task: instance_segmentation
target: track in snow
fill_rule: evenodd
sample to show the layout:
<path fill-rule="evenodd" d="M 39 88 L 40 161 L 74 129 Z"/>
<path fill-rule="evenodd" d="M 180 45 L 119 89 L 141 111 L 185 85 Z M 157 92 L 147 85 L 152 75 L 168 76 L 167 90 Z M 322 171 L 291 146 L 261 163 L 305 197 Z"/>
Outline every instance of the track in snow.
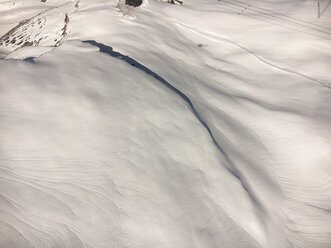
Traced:
<path fill-rule="evenodd" d="M 319 25 L 302 20 L 273 11 L 250 4 L 239 1 L 234 1 L 222 0 L 218 2 L 220 2 L 222 7 L 239 14 L 245 15 L 245 16 L 262 20 L 276 24 L 290 29 L 295 31 L 304 33 L 312 35 L 324 39 L 331 40 L 331 30 L 330 28 Z M 260 15 L 260 17 L 257 17 L 256 14 Z"/>

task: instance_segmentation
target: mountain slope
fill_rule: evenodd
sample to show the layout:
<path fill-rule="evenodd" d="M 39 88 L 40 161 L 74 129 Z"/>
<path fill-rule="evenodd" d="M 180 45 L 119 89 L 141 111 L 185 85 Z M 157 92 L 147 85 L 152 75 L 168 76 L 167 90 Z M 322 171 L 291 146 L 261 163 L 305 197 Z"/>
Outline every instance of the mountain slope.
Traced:
<path fill-rule="evenodd" d="M 330 164 L 331 142 L 330 130 L 331 76 L 327 70 L 331 61 L 330 47 L 331 27 L 327 20 L 329 11 L 320 19 L 315 18 L 315 1 L 251 1 L 247 4 L 239 1 L 184 1 L 183 6 L 149 0 L 137 8 L 126 6 L 124 1 L 48 1 L 44 3 L 31 1 L 15 1 L 15 7 L 5 2 L 0 4 L 3 15 L 0 27 L 2 33 L 0 53 L 4 59 L 0 59 L 0 161 L 0 217 L 1 247 L 245 247 L 327 247 L 331 246 L 330 231 L 331 183 Z M 16 41 L 23 33 L 29 43 L 24 46 Z M 16 8 L 22 11 L 17 17 L 12 14 Z"/>

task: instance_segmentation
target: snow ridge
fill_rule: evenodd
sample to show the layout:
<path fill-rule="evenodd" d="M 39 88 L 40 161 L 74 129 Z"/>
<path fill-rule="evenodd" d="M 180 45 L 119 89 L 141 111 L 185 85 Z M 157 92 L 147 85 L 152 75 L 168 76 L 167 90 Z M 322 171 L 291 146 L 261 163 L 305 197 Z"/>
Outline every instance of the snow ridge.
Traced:
<path fill-rule="evenodd" d="M 219 145 L 207 123 L 202 118 L 196 109 L 193 103 L 188 96 L 181 91 L 175 87 L 165 79 L 159 75 L 129 56 L 124 55 L 118 52 L 114 51 L 112 47 L 105 45 L 94 40 L 86 40 L 82 43 L 87 43 L 97 47 L 100 49 L 100 52 L 105 53 L 115 58 L 120 59 L 144 72 L 153 77 L 182 98 L 190 107 L 193 114 L 204 127 L 206 129 L 218 150 L 220 151 L 228 163 L 230 165 L 225 167 L 233 176 L 237 178 L 247 193 L 250 198 L 255 204 L 260 205 L 258 201 L 251 192 L 248 185 L 246 185 L 241 176 L 239 171 L 235 169 L 235 167 L 226 153 L 223 148 Z"/>

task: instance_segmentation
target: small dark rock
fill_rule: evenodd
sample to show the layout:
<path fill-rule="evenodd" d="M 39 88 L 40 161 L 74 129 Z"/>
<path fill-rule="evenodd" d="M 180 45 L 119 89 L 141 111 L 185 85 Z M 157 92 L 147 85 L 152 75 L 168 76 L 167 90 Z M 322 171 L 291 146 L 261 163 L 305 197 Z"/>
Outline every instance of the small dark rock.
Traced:
<path fill-rule="evenodd" d="M 125 4 L 136 7 L 140 6 L 142 4 L 142 0 L 126 0 L 125 3 Z"/>
<path fill-rule="evenodd" d="M 169 0 L 168 2 L 172 4 L 177 4 L 182 5 L 183 3 L 183 1 L 177 0 Z"/>
<path fill-rule="evenodd" d="M 33 46 L 33 42 L 25 42 L 22 46 L 22 47 Z"/>

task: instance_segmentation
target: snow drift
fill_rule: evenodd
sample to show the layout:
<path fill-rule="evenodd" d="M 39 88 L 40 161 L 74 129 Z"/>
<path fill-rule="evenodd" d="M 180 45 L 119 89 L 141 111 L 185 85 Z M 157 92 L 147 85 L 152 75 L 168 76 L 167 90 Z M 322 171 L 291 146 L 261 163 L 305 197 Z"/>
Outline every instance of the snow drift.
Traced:
<path fill-rule="evenodd" d="M 316 1 L 229 1 L 185 0 L 183 5 L 154 0 L 145 1 L 137 7 L 129 6 L 123 1 L 21 1 L 0 1 L 0 194 L 0 247 L 12 248 L 25 247 L 180 247 L 228 248 L 255 247 L 273 248 L 288 247 L 327 248 L 331 246 L 331 169 L 330 165 L 331 143 L 331 76 L 328 69 L 331 63 L 331 15 L 328 9 L 316 20 Z"/>

